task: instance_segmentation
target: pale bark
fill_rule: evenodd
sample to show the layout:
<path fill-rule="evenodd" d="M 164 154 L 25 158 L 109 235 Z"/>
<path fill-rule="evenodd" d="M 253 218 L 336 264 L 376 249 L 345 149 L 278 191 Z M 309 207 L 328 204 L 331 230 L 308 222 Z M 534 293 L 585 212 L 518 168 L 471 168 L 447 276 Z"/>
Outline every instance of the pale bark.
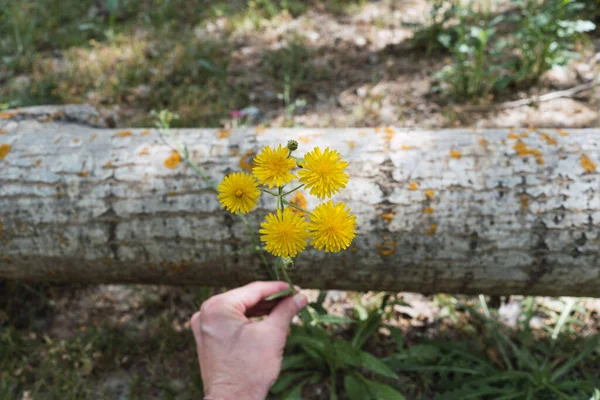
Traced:
<path fill-rule="evenodd" d="M 527 133 L 527 137 L 513 139 L 506 130 L 337 129 L 249 129 L 226 133 L 213 129 L 178 129 L 177 138 L 188 145 L 192 158 L 217 182 L 228 172 L 240 170 L 240 160 L 262 147 L 297 139 L 302 154 L 316 146 L 337 148 L 349 162 L 350 184 L 335 200 L 346 201 L 359 220 L 358 235 L 350 249 L 335 255 L 310 250 L 298 256 L 292 277 L 302 287 L 397 291 L 600 296 L 600 175 L 593 163 L 600 163 L 599 130 L 569 130 L 565 136 L 554 130 L 545 131 L 547 135 L 520 129 L 515 134 Z M 182 163 L 172 170 L 163 165 L 172 150 L 160 140 L 156 130 L 132 129 L 132 136 L 51 118 L 2 115 L 0 144 L 10 144 L 10 151 L 0 162 L 0 277 L 30 280 L 95 282 L 133 282 L 233 286 L 269 276 L 253 251 L 247 231 L 237 217 L 222 210 L 214 194 L 194 172 Z M 264 213 L 274 208 L 274 199 L 263 195 L 259 209 L 248 216 L 255 229 Z M 526 145 L 519 155 L 515 148 L 518 139 Z M 319 203 L 309 196 L 309 208 Z"/>

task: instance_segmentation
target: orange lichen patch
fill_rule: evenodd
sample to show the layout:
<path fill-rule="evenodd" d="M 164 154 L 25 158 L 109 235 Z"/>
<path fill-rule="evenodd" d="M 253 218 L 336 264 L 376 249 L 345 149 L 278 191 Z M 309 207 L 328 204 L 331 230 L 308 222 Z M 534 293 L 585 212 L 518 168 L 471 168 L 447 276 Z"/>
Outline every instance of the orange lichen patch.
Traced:
<path fill-rule="evenodd" d="M 519 138 L 527 138 L 529 136 L 528 133 L 524 132 L 523 132 L 519 134 Z"/>
<path fill-rule="evenodd" d="M 569 133 L 567 131 L 561 130 L 557 130 L 557 133 L 561 136 L 566 137 L 564 136 L 569 136 Z"/>
<path fill-rule="evenodd" d="M 529 203 L 529 197 L 526 195 L 521 195 L 520 197 L 520 201 L 521 211 L 526 211 L 528 207 Z"/>
<path fill-rule="evenodd" d="M 557 145 L 557 140 L 549 134 L 546 132 L 539 132 L 539 134 L 543 137 L 547 144 L 555 146 Z"/>
<path fill-rule="evenodd" d="M 106 265 L 110 265 L 112 264 L 112 260 L 108 258 L 104 258 L 104 261 Z"/>
<path fill-rule="evenodd" d="M 0 135 L 5 134 L 9 131 L 6 129 L 0 129 Z"/>
<path fill-rule="evenodd" d="M 394 215 L 391 211 L 390 213 L 385 213 L 381 215 L 381 218 L 386 222 L 384 223 L 390 224 L 393 219 Z"/>
<path fill-rule="evenodd" d="M 168 192 L 168 196 L 171 197 L 175 196 L 176 194 L 175 192 L 171 191 L 172 192 Z"/>
<path fill-rule="evenodd" d="M 255 135 L 259 135 L 263 133 L 267 128 L 264 126 L 260 125 L 255 128 Z"/>
<path fill-rule="evenodd" d="M 138 153 L 138 156 L 147 156 L 151 153 L 149 153 L 149 148 L 150 147 L 146 146 Z"/>
<path fill-rule="evenodd" d="M 89 173 L 88 171 L 83 171 L 77 174 L 81 177 L 88 177 Z"/>
<path fill-rule="evenodd" d="M 142 135 L 140 136 L 145 136 L 150 134 L 150 130 L 145 130 L 140 133 Z"/>
<path fill-rule="evenodd" d="M 350 248 L 350 251 L 353 253 L 359 252 L 357 251 L 359 250 L 358 247 L 354 246 Z"/>
<path fill-rule="evenodd" d="M 90 138 L 90 142 L 94 141 L 95 139 L 95 138 L 99 135 L 95 133 L 93 134 L 92 134 Z"/>
<path fill-rule="evenodd" d="M 170 169 L 175 169 L 179 164 L 181 161 L 181 157 L 177 151 L 172 151 L 171 154 L 164 162 L 165 167 L 169 168 Z"/>
<path fill-rule="evenodd" d="M 429 227 L 425 230 L 426 234 L 430 236 L 434 236 L 436 233 L 438 227 L 437 224 L 431 224 L 430 227 Z"/>
<path fill-rule="evenodd" d="M 582 154 L 580 159 L 580 163 L 581 165 L 584 169 L 586 173 L 591 173 L 595 172 L 597 165 L 596 163 L 595 163 L 589 158 L 584 154 Z"/>
<path fill-rule="evenodd" d="M 120 131 L 118 132 L 113 136 L 117 137 L 124 138 L 128 137 L 133 136 L 133 132 L 129 130 L 125 130 L 127 131 Z"/>
<path fill-rule="evenodd" d="M 253 161 L 256 155 L 255 151 L 249 150 L 240 158 L 239 163 L 240 168 L 247 172 L 251 173 L 254 166 L 254 162 Z"/>
<path fill-rule="evenodd" d="M 394 240 L 390 240 L 386 237 L 384 237 L 384 241 L 382 243 L 378 243 L 376 246 L 379 252 L 382 256 L 391 256 L 394 252 L 397 245 L 397 241 Z"/>
<path fill-rule="evenodd" d="M 375 127 L 374 130 L 376 133 L 380 133 L 382 129 L 381 127 Z"/>
<path fill-rule="evenodd" d="M 431 207 L 426 207 L 423 209 L 423 213 L 428 214 L 432 214 L 434 211 L 435 210 Z"/>
<path fill-rule="evenodd" d="M 291 198 L 290 202 L 295 205 L 304 209 L 308 208 L 307 207 L 307 200 L 304 194 L 303 193 L 298 191 L 299 192 L 295 192 L 294 196 Z M 302 214 L 305 214 L 301 211 L 296 209 L 293 209 L 293 211 L 298 212 Z"/>
<path fill-rule="evenodd" d="M 486 149 L 487 149 L 487 148 L 489 144 L 489 142 L 484 138 L 479 138 L 478 141 L 479 145 L 480 145 Z"/>
<path fill-rule="evenodd" d="M 395 133 L 395 131 L 394 130 L 388 127 L 387 126 L 384 130 L 384 139 L 388 147 Z M 387 147 L 386 150 L 387 152 Z"/>
<path fill-rule="evenodd" d="M 56 138 L 53 143 L 55 144 L 61 141 L 62 140 L 62 136 L 60 136 Z"/>
<path fill-rule="evenodd" d="M 0 119 L 8 119 L 17 114 L 16 112 L 0 112 Z"/>
<path fill-rule="evenodd" d="M 231 133 L 229 130 L 220 130 L 216 132 L 218 139 L 224 139 L 229 137 Z"/>
<path fill-rule="evenodd" d="M 74 140 L 73 138 L 73 143 L 76 144 L 80 142 L 81 141 L 77 138 L 75 138 Z"/>
<path fill-rule="evenodd" d="M 513 147 L 513 148 L 518 155 L 523 158 L 530 155 L 535 157 L 538 164 L 543 165 L 544 161 L 542 156 L 542 152 L 538 149 L 533 148 L 529 147 L 524 143 L 520 140 L 518 140 Z"/>
<path fill-rule="evenodd" d="M 409 186 L 409 190 L 410 190 L 414 191 L 418 189 L 419 187 L 418 183 L 414 181 L 410 181 Z"/>
<path fill-rule="evenodd" d="M 363 131 L 359 131 L 358 134 L 363 137 L 365 137 L 369 134 L 368 133 Z"/>
<path fill-rule="evenodd" d="M 113 165 L 111 161 L 108 161 L 104 166 L 104 168 L 109 168 L 113 167 Z"/>
<path fill-rule="evenodd" d="M 346 141 L 346 142 L 350 148 L 350 149 L 354 149 L 356 145 L 356 142 L 351 140 L 350 140 Z"/>
<path fill-rule="evenodd" d="M 450 153 L 450 157 L 456 159 L 460 159 L 462 156 L 462 152 L 459 151 L 454 149 L 451 149 Z"/>
<path fill-rule="evenodd" d="M 309 136 L 303 135 L 305 136 L 299 136 L 297 140 L 299 142 L 307 144 L 310 143 L 311 139 Z"/>
<path fill-rule="evenodd" d="M 427 198 L 427 199 L 431 200 L 433 198 L 435 191 L 436 190 L 431 189 L 427 189 L 425 192 L 425 194 Z"/>
<path fill-rule="evenodd" d="M 401 149 L 404 150 L 409 150 L 417 148 L 415 146 L 405 145 L 405 144 L 401 146 Z"/>
<path fill-rule="evenodd" d="M 510 133 L 507 135 L 508 139 L 519 139 L 519 136 L 517 134 L 513 133 Z"/>
<path fill-rule="evenodd" d="M 36 160 L 38 161 L 35 161 L 34 165 L 35 167 L 39 167 L 41 164 L 41 160 Z"/>
<path fill-rule="evenodd" d="M 4 159 L 11 149 L 11 145 L 7 144 L 1 144 L 0 147 L 0 160 Z"/>

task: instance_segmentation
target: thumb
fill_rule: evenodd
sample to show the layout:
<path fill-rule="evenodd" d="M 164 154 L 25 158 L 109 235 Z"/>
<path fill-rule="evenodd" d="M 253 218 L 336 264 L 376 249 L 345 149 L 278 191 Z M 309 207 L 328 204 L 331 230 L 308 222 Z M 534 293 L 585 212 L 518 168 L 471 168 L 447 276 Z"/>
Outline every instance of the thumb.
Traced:
<path fill-rule="evenodd" d="M 270 323 L 287 330 L 292 321 L 293 317 L 307 305 L 308 300 L 304 294 L 300 293 L 296 293 L 293 297 L 289 297 L 281 301 L 272 311 L 269 315 L 268 320 Z"/>

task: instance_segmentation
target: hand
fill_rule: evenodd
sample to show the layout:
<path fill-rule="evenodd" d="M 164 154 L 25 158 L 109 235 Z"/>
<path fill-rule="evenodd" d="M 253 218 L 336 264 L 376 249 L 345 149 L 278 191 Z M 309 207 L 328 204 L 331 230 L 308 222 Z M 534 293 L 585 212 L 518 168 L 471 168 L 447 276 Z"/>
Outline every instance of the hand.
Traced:
<path fill-rule="evenodd" d="M 263 300 L 267 297 L 289 287 L 286 282 L 255 282 L 245 286 L 214 296 L 204 302 L 200 310 L 193 315 L 191 324 L 197 346 L 198 356 L 206 398 L 212 400 L 263 400 L 279 375 L 285 343 L 293 317 L 307 304 L 307 298 L 298 292 L 295 296 L 271 301 Z M 261 321 L 251 322 L 248 317 L 269 315 Z"/>

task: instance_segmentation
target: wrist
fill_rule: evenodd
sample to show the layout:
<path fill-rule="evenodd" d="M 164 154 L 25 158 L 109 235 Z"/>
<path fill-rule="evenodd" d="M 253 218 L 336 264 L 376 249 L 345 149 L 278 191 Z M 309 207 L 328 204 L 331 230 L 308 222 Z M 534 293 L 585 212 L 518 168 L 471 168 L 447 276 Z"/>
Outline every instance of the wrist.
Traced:
<path fill-rule="evenodd" d="M 238 391 L 232 388 L 228 388 L 225 390 L 221 390 L 216 388 L 207 392 L 203 400 L 264 400 L 266 397 L 269 389 L 263 390 L 254 390 L 256 389 L 245 387 L 247 388 L 240 388 Z"/>

